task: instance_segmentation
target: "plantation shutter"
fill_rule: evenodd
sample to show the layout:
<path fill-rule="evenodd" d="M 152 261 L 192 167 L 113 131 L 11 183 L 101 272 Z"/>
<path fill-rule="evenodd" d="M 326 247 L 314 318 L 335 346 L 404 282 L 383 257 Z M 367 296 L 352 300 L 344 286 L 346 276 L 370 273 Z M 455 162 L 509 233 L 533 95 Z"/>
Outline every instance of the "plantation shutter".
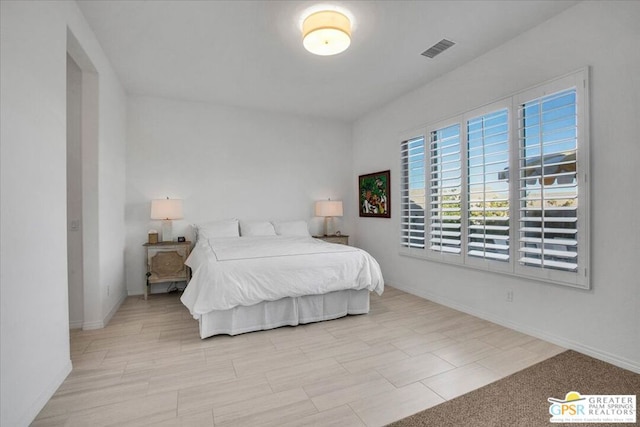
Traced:
<path fill-rule="evenodd" d="M 502 176 L 509 166 L 509 140 L 508 109 L 504 109 L 467 120 L 467 224 L 468 228 L 467 245 L 467 255 L 474 257 L 503 261 L 509 261 L 509 234 L 510 230 L 509 205 L 509 182 Z"/>
<path fill-rule="evenodd" d="M 401 247 L 414 248 L 424 249 L 425 245 L 425 148 L 424 137 L 421 136 L 401 143 Z"/>
<path fill-rule="evenodd" d="M 442 254 L 461 254 L 462 185 L 462 165 L 460 141 L 460 124 L 456 124 L 430 132 L 429 161 L 430 168 L 429 175 L 429 247 L 431 251 Z"/>
<path fill-rule="evenodd" d="M 579 206 L 577 174 L 578 122 L 575 88 L 528 101 L 519 106 L 519 173 L 518 180 L 520 212 L 519 225 L 519 264 L 546 269 L 576 272 L 578 268 L 578 212 Z"/>

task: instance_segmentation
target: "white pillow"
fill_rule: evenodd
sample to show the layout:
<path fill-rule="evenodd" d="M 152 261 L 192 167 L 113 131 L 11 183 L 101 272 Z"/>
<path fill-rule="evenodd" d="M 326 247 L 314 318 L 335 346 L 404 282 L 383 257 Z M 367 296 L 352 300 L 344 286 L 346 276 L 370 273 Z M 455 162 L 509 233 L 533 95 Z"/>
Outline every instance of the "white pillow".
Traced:
<path fill-rule="evenodd" d="M 278 222 L 273 222 L 274 227 L 275 231 L 278 235 L 289 236 L 310 236 L 308 229 L 307 222 L 303 220 L 298 221 Z"/>
<path fill-rule="evenodd" d="M 273 226 L 270 222 L 266 221 L 259 221 L 247 222 L 243 221 L 240 223 L 241 233 L 242 236 L 275 236 L 276 234 L 275 230 Z"/>
<path fill-rule="evenodd" d="M 201 239 L 206 240 L 211 238 L 230 237 L 239 237 L 239 224 L 237 219 L 229 219 L 227 220 L 223 220 L 215 221 L 194 225 L 197 233 L 197 240 Z"/>

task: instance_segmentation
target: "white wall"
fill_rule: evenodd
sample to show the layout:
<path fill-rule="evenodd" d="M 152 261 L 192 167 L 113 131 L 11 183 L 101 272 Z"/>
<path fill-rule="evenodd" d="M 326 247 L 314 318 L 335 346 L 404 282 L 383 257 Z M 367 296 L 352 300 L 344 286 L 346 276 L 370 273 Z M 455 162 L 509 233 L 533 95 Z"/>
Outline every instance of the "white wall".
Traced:
<path fill-rule="evenodd" d="M 640 289 L 637 264 L 640 257 L 639 180 L 640 146 L 638 142 L 640 109 L 640 2 L 583 2 L 522 35 L 431 83 L 360 119 L 354 126 L 354 165 L 356 174 L 390 168 L 395 190 L 399 181 L 399 135 L 403 131 L 448 117 L 588 65 L 591 69 L 591 191 L 592 291 L 584 291 L 399 256 L 399 218 L 396 213 L 393 220 L 357 219 L 356 230 L 360 246 L 372 253 L 381 264 L 387 282 L 414 293 L 585 352 L 640 372 Z M 514 302 L 506 303 L 505 297 L 507 290 L 514 290 Z M 395 196 L 392 208 L 399 213 L 399 199 Z M 378 232 L 373 234 L 366 232 L 375 225 Z"/>
<path fill-rule="evenodd" d="M 105 296 L 107 286 L 111 286 L 111 296 L 119 293 L 118 302 L 124 295 L 123 264 L 124 214 L 125 94 L 94 36 L 74 2 L 28 1 L 1 1 L 0 6 L 0 90 L 2 94 L 0 105 L 1 214 L 0 219 L 1 252 L 0 285 L 0 371 L 1 405 L 0 426 L 24 426 L 29 424 L 70 371 L 69 326 L 67 279 L 66 194 L 66 71 L 67 27 L 73 32 L 99 72 L 99 162 L 100 178 L 94 191 L 100 194 L 100 272 L 115 271 L 98 279 L 100 300 L 99 306 L 110 313 L 114 298 Z"/>
<path fill-rule="evenodd" d="M 147 240 L 147 232 L 151 227 L 160 230 L 162 224 L 150 220 L 150 201 L 155 198 L 180 198 L 184 200 L 184 220 L 173 222 L 174 235 L 185 235 L 189 224 L 233 217 L 243 220 L 285 220 L 304 219 L 309 221 L 312 234 L 321 231 L 322 220 L 313 217 L 314 201 L 322 199 L 344 200 L 345 219 L 335 219 L 338 226 L 345 234 L 354 228 L 347 218 L 355 216 L 357 209 L 349 195 L 354 179 L 351 173 L 352 158 L 350 125 L 340 122 L 201 103 L 177 101 L 148 97 L 130 97 L 128 109 L 127 182 L 127 240 L 126 253 L 127 285 L 130 295 L 143 293 L 145 266 L 143 245 Z M 156 291 L 164 291 L 168 285 L 155 285 Z"/>

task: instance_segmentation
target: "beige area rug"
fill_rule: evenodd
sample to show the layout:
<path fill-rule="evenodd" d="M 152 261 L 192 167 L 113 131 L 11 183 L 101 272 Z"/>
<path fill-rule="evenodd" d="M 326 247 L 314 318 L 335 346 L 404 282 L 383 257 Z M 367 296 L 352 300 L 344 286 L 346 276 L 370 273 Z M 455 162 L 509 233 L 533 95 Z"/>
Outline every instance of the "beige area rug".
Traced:
<path fill-rule="evenodd" d="M 456 426 L 484 427 L 505 426 L 515 426 L 530 427 L 563 425 L 595 427 L 609 424 L 589 424 L 583 423 L 561 424 L 550 423 L 550 419 L 548 398 L 563 399 L 568 392 L 575 391 L 583 395 L 640 395 L 640 375 L 570 350 L 476 390 L 391 424 L 395 427 L 407 427 L 430 426 L 437 427 Z M 640 425 L 640 416 L 636 416 L 638 423 Z M 631 424 L 610 424 L 620 426 Z"/>

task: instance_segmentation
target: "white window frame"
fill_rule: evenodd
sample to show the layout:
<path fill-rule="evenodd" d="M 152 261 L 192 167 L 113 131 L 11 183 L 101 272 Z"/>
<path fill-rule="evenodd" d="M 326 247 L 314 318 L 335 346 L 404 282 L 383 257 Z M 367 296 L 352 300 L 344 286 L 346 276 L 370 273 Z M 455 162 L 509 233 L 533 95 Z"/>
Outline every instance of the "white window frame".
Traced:
<path fill-rule="evenodd" d="M 580 71 L 524 91 L 520 92 L 513 97 L 514 109 L 531 100 L 566 90 L 573 87 L 576 92 L 576 112 L 578 116 L 577 159 L 576 179 L 578 183 L 578 207 L 577 211 L 578 231 L 577 235 L 578 247 L 578 268 L 576 272 L 572 272 L 540 268 L 515 263 L 515 274 L 545 281 L 586 289 L 590 288 L 589 262 L 590 258 L 589 241 L 589 232 L 590 228 L 589 213 L 590 209 L 589 196 L 590 192 L 588 176 L 589 164 L 589 125 L 588 69 L 586 68 Z M 518 244 L 515 238 L 517 234 L 517 229 L 514 233 L 513 248 L 517 250 Z M 514 120 L 514 130 L 518 125 L 518 119 L 517 114 Z M 511 179 L 512 183 L 517 187 L 513 190 L 518 192 L 516 179 Z M 517 156 L 513 156 L 516 170 L 518 167 Z M 515 210 L 519 206 L 513 206 Z M 515 144 L 517 150 L 517 140 Z"/>
<path fill-rule="evenodd" d="M 512 238 L 514 231 L 514 224 L 516 221 L 513 215 L 513 206 L 514 184 L 512 179 L 509 182 L 509 223 L 510 227 L 509 232 L 509 261 L 498 261 L 485 258 L 478 258 L 469 255 L 466 245 L 469 233 L 468 224 L 468 212 L 465 211 L 465 230 L 464 234 L 465 238 L 465 249 L 464 253 L 465 261 L 465 265 L 489 271 L 503 272 L 508 273 L 512 271 L 512 264 L 514 257 L 514 243 Z M 469 120 L 500 110 L 506 109 L 508 116 L 507 124 L 508 128 L 509 161 L 507 162 L 510 170 L 512 166 L 513 153 L 512 140 L 514 133 L 514 129 L 512 119 L 513 111 L 511 99 L 506 98 L 501 100 L 470 111 L 463 116 L 463 123 L 465 127 L 464 134 L 464 142 L 466 148 L 467 136 L 467 124 Z M 466 166 L 463 171 L 464 181 L 465 187 L 468 181 L 468 169 Z M 465 148 L 464 153 L 465 166 L 467 163 L 467 151 Z M 465 196 L 469 195 L 466 187 L 464 190 Z"/>
<path fill-rule="evenodd" d="M 425 244 L 426 257 L 434 260 L 456 264 L 463 264 L 463 258 L 461 255 L 466 249 L 464 238 L 465 233 L 463 231 L 464 225 L 463 221 L 466 216 L 466 209 L 464 201 L 465 189 L 465 175 L 464 169 L 465 160 L 464 153 L 460 152 L 461 174 L 461 182 L 462 180 L 461 192 L 461 254 L 455 254 L 442 251 L 438 252 L 429 249 L 430 236 L 429 235 L 430 225 L 433 218 L 430 207 L 430 189 L 428 184 L 431 180 L 431 171 L 430 158 L 429 154 L 431 149 L 431 133 L 460 123 L 462 116 L 457 116 L 452 118 L 432 124 L 426 128 L 425 137 L 426 150 L 425 183 L 427 183 L 426 194 L 427 199 L 425 213 Z M 461 127 L 459 137 L 462 142 L 463 133 Z"/>
<path fill-rule="evenodd" d="M 584 289 L 590 289 L 590 229 L 589 146 L 589 69 L 586 67 L 580 70 L 538 85 L 497 101 L 438 122 L 404 133 L 401 140 L 404 141 L 419 137 L 425 138 L 425 249 L 400 247 L 400 255 L 415 257 L 482 270 L 489 271 Z M 577 214 L 578 222 L 578 268 L 576 272 L 563 271 L 523 265 L 518 262 L 519 242 L 518 238 L 520 219 L 518 180 L 514 178 L 519 175 L 518 107 L 526 102 L 572 88 L 576 89 L 576 110 L 578 117 L 577 160 L 578 204 Z M 467 205 L 468 190 L 467 135 L 467 120 L 505 108 L 508 108 L 509 144 L 509 170 L 513 176 L 509 181 L 509 210 L 510 214 L 509 227 L 509 262 L 469 256 L 467 248 L 469 228 Z M 457 255 L 429 250 L 429 234 L 431 219 L 431 213 L 429 208 L 430 150 L 431 132 L 448 127 L 455 124 L 460 124 L 460 132 L 462 175 L 462 195 L 461 200 L 462 220 L 461 253 Z"/>
<path fill-rule="evenodd" d="M 403 237 L 402 234 L 405 231 L 410 232 L 411 229 L 409 223 L 406 231 L 403 226 L 404 217 L 403 217 L 406 210 L 404 200 L 406 191 L 407 203 L 411 203 L 411 199 L 409 199 L 409 188 L 404 189 L 404 179 L 405 179 L 403 167 L 402 156 L 400 158 L 400 182 L 401 187 L 399 192 L 400 208 L 396 210 L 399 212 L 398 233 L 401 242 Z M 413 130 L 403 134 L 401 140 L 401 146 L 409 141 L 421 138 L 424 141 L 425 145 L 424 149 L 426 150 L 426 136 L 423 132 L 423 130 Z M 401 243 L 400 251 L 406 255 L 416 257 L 421 257 L 424 250 L 424 248 L 413 247 L 410 245 L 405 245 Z M 407 173 L 407 179 L 409 178 L 409 174 Z"/>

